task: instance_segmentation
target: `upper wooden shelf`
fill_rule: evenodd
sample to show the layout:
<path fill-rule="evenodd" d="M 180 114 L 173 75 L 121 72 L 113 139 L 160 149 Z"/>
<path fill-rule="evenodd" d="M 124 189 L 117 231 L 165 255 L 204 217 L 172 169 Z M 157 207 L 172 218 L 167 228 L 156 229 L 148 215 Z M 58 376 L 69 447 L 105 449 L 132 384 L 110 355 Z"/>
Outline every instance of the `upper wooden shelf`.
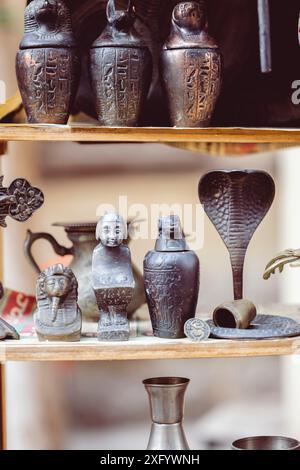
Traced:
<path fill-rule="evenodd" d="M 75 124 L 63 126 L 57 125 L 6 124 L 0 124 L 0 141 L 52 141 L 97 142 L 125 142 L 172 143 L 194 142 L 213 143 L 264 143 L 291 144 L 300 145 L 300 129 L 255 128 L 207 128 L 203 129 L 181 128 L 155 128 L 151 127 L 143 128 L 110 128 L 102 127 L 91 124 Z"/>
<path fill-rule="evenodd" d="M 22 337 L 20 341 L 10 341 L 0 342 L 0 362 L 15 361 L 94 361 L 178 359 L 222 358 L 300 355 L 300 337 L 282 339 L 251 341 L 235 341 L 212 339 L 199 343 L 192 343 L 189 339 L 175 340 L 164 340 L 144 334 L 152 329 L 149 322 L 134 322 L 131 327 L 134 335 L 128 342 L 114 343 L 99 343 L 96 338 L 83 338 L 79 343 L 41 343 L 35 338 L 28 338 Z M 300 322 L 300 307 L 272 305 L 258 308 L 260 313 L 278 314 L 291 317 Z M 84 324 L 84 330 L 90 334 L 95 332 L 98 327 L 94 324 Z M 206 312 L 198 315 L 204 319 L 211 317 Z"/>

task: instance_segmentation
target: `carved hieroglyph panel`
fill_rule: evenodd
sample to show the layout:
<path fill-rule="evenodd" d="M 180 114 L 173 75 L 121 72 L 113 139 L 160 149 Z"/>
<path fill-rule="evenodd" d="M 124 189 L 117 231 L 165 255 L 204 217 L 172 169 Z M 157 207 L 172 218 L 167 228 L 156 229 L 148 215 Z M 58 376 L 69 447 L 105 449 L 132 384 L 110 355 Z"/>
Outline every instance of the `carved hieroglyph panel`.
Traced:
<path fill-rule="evenodd" d="M 214 111 L 216 101 L 220 93 L 221 81 L 221 55 L 217 52 L 208 51 L 201 54 L 196 50 L 185 51 L 185 65 L 183 73 L 184 87 L 184 111 L 189 120 L 196 122 L 211 119 Z"/>
<path fill-rule="evenodd" d="M 145 54 L 149 52 L 132 48 L 103 48 L 100 53 L 99 51 L 92 52 L 92 60 L 98 63 L 99 73 L 95 73 L 94 85 L 97 90 L 97 96 L 100 97 L 98 105 L 98 113 L 100 121 L 104 121 L 109 124 L 117 122 L 122 123 L 126 123 L 135 122 L 139 113 L 143 97 L 142 83 L 145 72 Z M 101 54 L 98 60 L 97 54 Z"/>
<path fill-rule="evenodd" d="M 18 55 L 20 61 L 22 65 L 22 75 L 21 92 L 27 96 L 25 102 L 29 109 L 29 116 L 33 116 L 34 119 L 41 120 L 45 117 L 49 119 L 51 117 L 57 120 L 65 121 L 69 113 L 71 99 L 76 86 L 76 80 L 75 78 L 78 65 L 78 60 L 73 52 L 67 49 L 43 48 L 39 49 L 32 49 L 25 51 L 20 51 Z"/>

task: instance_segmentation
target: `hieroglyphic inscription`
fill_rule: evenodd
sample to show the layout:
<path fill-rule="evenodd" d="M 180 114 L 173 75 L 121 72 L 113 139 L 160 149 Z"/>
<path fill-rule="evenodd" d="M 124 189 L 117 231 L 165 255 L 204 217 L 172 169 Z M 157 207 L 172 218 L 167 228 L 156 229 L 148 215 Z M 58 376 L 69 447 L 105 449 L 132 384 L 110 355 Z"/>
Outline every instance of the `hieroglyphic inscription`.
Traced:
<path fill-rule="evenodd" d="M 144 267 L 145 281 L 145 288 L 150 308 L 153 327 L 154 332 L 159 331 L 172 332 L 177 330 L 180 326 L 183 309 L 184 300 L 182 297 L 180 289 L 182 281 L 182 274 L 180 268 L 177 267 L 176 262 L 177 256 L 174 254 L 171 260 L 168 256 L 169 265 L 165 260 L 161 259 L 158 265 L 155 265 L 156 258 L 154 253 L 150 253 L 147 257 L 147 264 L 149 265 Z"/>
<path fill-rule="evenodd" d="M 199 51 L 194 51 L 190 50 L 185 52 L 184 90 L 184 108 L 186 116 L 193 122 L 204 121 L 211 118 L 215 107 L 215 104 L 220 92 L 221 59 L 219 53 L 208 51 L 199 55 Z"/>
<path fill-rule="evenodd" d="M 103 68 L 102 75 L 98 90 L 102 96 L 101 105 L 101 114 L 108 120 L 124 122 L 135 120 L 139 110 L 142 97 L 141 88 L 141 76 L 143 75 L 142 52 L 133 48 L 111 48 L 103 51 Z"/>
<path fill-rule="evenodd" d="M 72 76 L 72 59 L 69 50 L 45 48 L 45 49 L 30 50 L 31 62 L 31 80 L 33 87 L 33 91 L 30 102 L 32 110 L 36 115 L 59 116 L 68 113 L 69 107 L 71 91 L 70 87 Z"/>

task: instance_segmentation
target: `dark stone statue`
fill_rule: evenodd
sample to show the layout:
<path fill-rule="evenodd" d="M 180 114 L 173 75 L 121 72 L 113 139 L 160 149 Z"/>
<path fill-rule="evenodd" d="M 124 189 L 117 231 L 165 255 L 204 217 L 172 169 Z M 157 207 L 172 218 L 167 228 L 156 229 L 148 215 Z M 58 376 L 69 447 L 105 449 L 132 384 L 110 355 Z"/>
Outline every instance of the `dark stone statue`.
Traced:
<path fill-rule="evenodd" d="M 195 316 L 199 289 L 199 260 L 196 254 L 188 248 L 181 226 L 179 216 L 168 216 L 160 219 L 159 224 L 159 236 L 156 243 L 155 250 L 148 253 L 144 260 L 144 274 L 146 295 L 153 328 L 154 335 L 163 338 L 169 338 L 173 339 L 185 337 L 184 328 L 186 321 Z"/>
<path fill-rule="evenodd" d="M 151 54 L 146 43 L 137 32 L 134 27 L 135 19 L 135 14 L 132 0 L 127 1 L 128 5 L 126 10 L 116 11 L 115 0 L 109 0 L 107 6 L 107 13 L 108 25 L 101 35 L 93 44 L 91 50 L 91 70 L 92 84 L 96 101 L 96 107 L 98 119 L 102 125 L 109 126 L 124 127 L 137 126 L 149 89 L 152 76 L 152 61 Z"/>
<path fill-rule="evenodd" d="M 79 60 L 76 48 L 76 44 L 72 29 L 70 11 L 66 0 L 32 0 L 25 10 L 25 31 L 16 60 L 17 77 L 19 86 L 29 123 L 39 123 L 66 124 L 74 101 L 79 80 L 80 72 Z"/>
<path fill-rule="evenodd" d="M 43 271 L 40 275 L 37 282 L 37 310 L 34 316 L 35 328 L 40 341 L 80 341 L 82 322 L 81 311 L 77 303 L 78 293 L 77 295 L 78 284 L 74 274 L 70 268 L 64 267 L 61 263 L 50 267 Z"/>
<path fill-rule="evenodd" d="M 206 5 L 204 0 L 198 2 L 181 2 L 173 9 L 171 32 L 163 47 L 161 58 L 163 84 L 167 94 L 171 121 L 172 125 L 179 127 L 205 127 L 209 126 L 221 88 L 221 55 L 215 40 L 208 34 Z"/>
<path fill-rule="evenodd" d="M 95 248 L 93 256 L 92 273 L 92 280 L 100 315 L 98 331 L 98 339 L 101 341 L 124 341 L 129 340 L 130 330 L 129 322 L 127 318 L 127 310 L 128 306 L 132 300 L 135 284 L 132 267 L 130 249 L 123 243 L 126 238 L 126 227 L 122 218 L 117 214 L 112 213 L 104 215 L 97 225 L 96 237 L 101 243 Z"/>

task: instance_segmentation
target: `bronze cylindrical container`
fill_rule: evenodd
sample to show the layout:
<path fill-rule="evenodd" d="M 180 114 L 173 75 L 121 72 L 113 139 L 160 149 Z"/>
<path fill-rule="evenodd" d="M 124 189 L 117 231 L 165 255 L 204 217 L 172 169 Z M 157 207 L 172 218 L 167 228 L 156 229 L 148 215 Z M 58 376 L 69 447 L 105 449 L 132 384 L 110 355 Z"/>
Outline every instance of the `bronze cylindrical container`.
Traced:
<path fill-rule="evenodd" d="M 189 379 L 176 377 L 163 377 L 144 380 L 144 385 L 148 394 L 151 412 L 152 422 L 151 432 L 147 449 L 150 450 L 189 450 L 182 423 L 184 412 L 184 398 L 187 387 L 189 383 Z"/>
<path fill-rule="evenodd" d="M 227 328 L 248 329 L 255 318 L 257 314 L 257 310 L 255 306 L 252 302 L 245 299 L 235 300 L 237 301 L 226 302 L 215 309 L 213 313 L 213 320 L 215 325 L 219 327 Z"/>
<path fill-rule="evenodd" d="M 199 285 L 200 267 L 199 260 L 196 254 L 188 248 L 184 235 L 182 231 L 179 218 L 176 216 L 172 216 L 160 219 L 159 226 L 159 236 L 156 243 L 155 250 L 149 252 L 144 259 L 144 279 L 146 296 L 152 324 L 154 335 L 163 338 L 171 339 L 184 338 L 184 326 L 187 320 L 195 316 L 199 290 Z"/>
<path fill-rule="evenodd" d="M 146 44 L 134 28 L 135 16 L 132 2 L 128 1 L 128 9 L 124 11 L 116 11 L 114 0 L 109 0 L 107 8 L 108 25 L 102 34 L 93 44 L 90 52 L 92 85 L 96 102 L 96 109 L 99 121 L 103 126 L 120 127 L 130 127 L 137 126 L 142 112 L 143 106 L 147 97 L 152 77 L 152 56 Z"/>
<path fill-rule="evenodd" d="M 206 3 L 202 0 L 198 2 L 181 2 L 173 9 L 171 32 L 163 47 L 161 58 L 161 71 L 163 84 L 167 97 L 170 115 L 171 124 L 176 127 L 205 127 L 209 126 L 221 88 L 221 75 L 222 63 L 220 51 L 214 39 L 207 32 Z"/>
<path fill-rule="evenodd" d="M 18 84 L 29 123 L 67 124 L 75 97 L 80 75 L 80 64 L 76 46 L 75 38 L 72 31 L 70 12 L 66 0 L 34 0 L 25 8 L 25 32 L 16 59 L 16 69 Z"/>

